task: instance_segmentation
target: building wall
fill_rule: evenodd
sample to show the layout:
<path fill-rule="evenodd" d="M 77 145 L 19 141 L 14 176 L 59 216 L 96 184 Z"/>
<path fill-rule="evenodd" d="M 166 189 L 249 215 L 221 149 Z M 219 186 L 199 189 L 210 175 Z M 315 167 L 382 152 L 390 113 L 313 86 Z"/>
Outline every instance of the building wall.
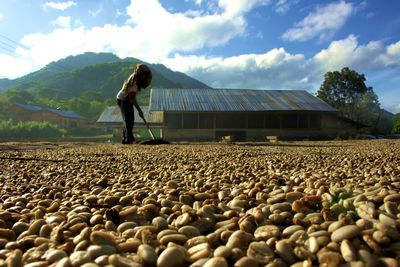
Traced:
<path fill-rule="evenodd" d="M 66 117 L 61 116 L 55 113 L 46 110 L 41 114 L 43 114 L 43 118 L 44 120 L 54 124 L 60 125 L 62 127 L 68 128 L 72 128 L 77 127 L 84 126 L 88 123 L 84 120 Z"/>
<path fill-rule="evenodd" d="M 209 141 L 216 140 L 215 134 L 215 130 L 211 129 L 188 129 L 184 130 L 180 129 L 168 129 L 164 128 L 162 132 L 162 137 L 168 140 L 175 140 L 196 141 Z"/>
<path fill-rule="evenodd" d="M 9 108 L 9 113 L 11 118 L 15 120 L 27 121 L 36 120 L 35 118 L 40 115 L 41 111 L 30 111 L 23 108 L 17 105 L 14 105 Z"/>
<path fill-rule="evenodd" d="M 180 130 L 172 129 L 163 129 L 163 138 L 170 140 L 200 141 L 212 141 L 221 140 L 225 136 L 231 136 L 233 139 L 233 141 L 266 141 L 267 137 L 276 137 L 279 139 L 304 139 L 321 138 L 328 137 L 322 132 L 318 130 L 305 130 L 283 129 L 265 129 L 261 130 L 239 129 L 178 129 Z"/>
<path fill-rule="evenodd" d="M 163 137 L 170 140 L 185 140 L 192 141 L 219 140 L 224 136 L 230 136 L 237 141 L 251 140 L 258 141 L 265 141 L 267 136 L 275 136 L 284 139 L 333 138 L 342 132 L 352 133 L 356 133 L 356 128 L 349 123 L 346 123 L 337 117 L 323 113 L 309 112 L 273 112 L 221 113 L 172 113 L 164 113 L 164 122 Z"/>
<path fill-rule="evenodd" d="M 27 110 L 17 105 L 13 105 L 9 111 L 11 118 L 18 121 L 45 121 L 62 126 L 67 128 L 70 127 L 82 126 L 86 124 L 85 120 L 81 120 L 72 118 L 63 117 L 52 112 L 45 110 L 37 111 L 33 111 Z"/>

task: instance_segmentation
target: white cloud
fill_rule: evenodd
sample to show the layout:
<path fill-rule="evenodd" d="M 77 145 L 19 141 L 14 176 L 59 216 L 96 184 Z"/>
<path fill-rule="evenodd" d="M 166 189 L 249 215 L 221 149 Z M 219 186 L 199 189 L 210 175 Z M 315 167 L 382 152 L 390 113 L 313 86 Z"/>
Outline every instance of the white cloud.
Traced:
<path fill-rule="evenodd" d="M 275 10 L 277 13 L 282 15 L 288 12 L 291 7 L 292 6 L 298 3 L 299 0 L 278 0 L 278 1 L 275 5 Z"/>
<path fill-rule="evenodd" d="M 292 88 L 303 79 L 307 73 L 306 66 L 307 62 L 302 54 L 289 54 L 282 48 L 277 49 L 273 49 L 263 54 L 247 54 L 233 57 L 223 58 L 207 58 L 203 56 L 185 56 L 176 55 L 172 58 L 165 61 L 164 63 L 174 69 L 185 72 L 213 87 L 236 88 L 244 88 L 285 89 Z"/>
<path fill-rule="evenodd" d="M 4 15 L 1 13 L 0 14 L 0 23 L 3 19 Z"/>
<path fill-rule="evenodd" d="M 387 54 L 384 60 L 387 65 L 398 64 L 399 64 L 400 60 L 400 41 L 397 42 L 397 43 L 389 45 L 387 48 Z"/>
<path fill-rule="evenodd" d="M 21 72 L 24 73 L 31 71 L 32 63 L 30 60 L 16 57 L 8 55 L 0 54 L 0 78 L 16 78 L 20 76 Z"/>
<path fill-rule="evenodd" d="M 372 41 L 364 45 L 359 45 L 357 39 L 354 35 L 350 35 L 345 39 L 332 42 L 327 49 L 325 49 L 316 54 L 314 58 L 317 65 L 321 66 L 327 71 L 340 69 L 346 66 L 359 70 L 367 71 L 380 69 L 390 65 L 395 65 L 399 66 L 400 62 L 400 41 L 385 47 L 383 43 L 378 41 Z"/>
<path fill-rule="evenodd" d="M 246 0 L 234 1 L 220 0 L 218 4 L 222 11 L 209 14 L 200 15 L 199 13 L 172 13 L 163 8 L 157 0 L 148 0 L 145 2 L 136 0 L 132 0 L 131 5 L 127 8 L 127 12 L 131 19 L 127 22 L 134 26 L 134 30 L 136 34 L 135 43 L 139 45 L 138 49 L 141 47 L 146 47 L 146 51 L 150 52 L 149 56 L 153 59 L 165 58 L 169 53 L 179 51 L 193 51 L 207 46 L 211 47 L 223 45 L 230 41 L 233 38 L 244 34 L 247 26 L 244 16 L 250 9 L 256 6 L 265 4 L 267 1 Z"/>
<path fill-rule="evenodd" d="M 71 17 L 67 16 L 59 16 L 57 19 L 52 22 L 53 25 L 63 28 L 70 28 L 71 26 Z"/>
<path fill-rule="evenodd" d="M 107 25 L 87 29 L 76 21 L 73 25 L 71 17 L 59 17 L 51 23 L 57 28 L 47 34 L 34 33 L 24 36 L 21 41 L 27 48 L 21 51 L 34 61 L 37 66 L 74 54 L 78 54 L 87 51 L 105 51 L 112 52 L 122 57 L 135 56 L 147 61 L 155 62 L 163 59 L 175 52 L 189 52 L 206 47 L 212 47 L 224 45 L 234 38 L 245 34 L 247 25 L 244 15 L 254 7 L 268 4 L 269 0 L 239 0 L 235 1 L 221 0 L 213 2 L 218 8 L 207 5 L 207 11 L 196 11 L 181 13 L 174 13 L 167 10 L 156 0 L 132 0 L 126 10 L 127 15 L 131 18 L 125 26 Z M 63 10 L 77 5 L 76 1 L 52 2 L 44 3 L 43 8 L 52 8 Z M 92 16 L 98 13 L 93 11 Z"/>
<path fill-rule="evenodd" d="M 115 13 L 115 17 L 117 18 L 125 14 L 125 13 L 118 9 L 117 9 Z"/>
<path fill-rule="evenodd" d="M 98 27 L 88 28 L 81 26 L 76 22 L 72 25 L 70 17 L 59 17 L 52 23 L 58 27 L 48 34 L 36 33 L 25 35 L 20 42 L 27 48 L 20 49 L 23 54 L 34 62 L 36 68 L 41 67 L 50 62 L 55 61 L 70 55 L 76 55 L 87 51 L 100 52 L 112 52 L 121 57 L 136 57 L 149 62 L 160 62 L 173 53 L 182 52 L 192 52 L 205 47 L 212 47 L 224 45 L 234 38 L 245 33 L 247 24 L 244 15 L 253 7 L 268 4 L 266 0 L 236 1 L 219 0 L 218 4 L 220 8 L 216 13 L 199 14 L 173 13 L 167 10 L 156 0 L 132 0 L 126 11 L 130 18 L 124 26 L 106 24 Z"/>
<path fill-rule="evenodd" d="M 231 16 L 233 19 L 235 15 L 241 15 L 249 11 L 255 7 L 256 6 L 264 6 L 269 4 L 271 0 L 234 0 L 236 1 L 228 0 L 219 0 L 218 3 L 219 7 L 221 7 L 227 15 Z"/>
<path fill-rule="evenodd" d="M 299 89 L 316 92 L 322 83 L 324 74 L 328 71 L 339 70 L 344 67 L 348 66 L 360 73 L 366 74 L 367 78 L 375 78 L 382 73 L 387 73 L 388 77 L 396 77 L 400 75 L 400 62 L 398 58 L 400 49 L 400 41 L 385 47 L 381 42 L 374 41 L 361 45 L 357 43 L 357 38 L 351 35 L 345 39 L 332 42 L 327 49 L 322 50 L 311 57 L 307 58 L 302 54 L 291 54 L 282 48 L 270 50 L 263 54 L 247 54 L 228 58 L 197 56 L 182 56 L 178 54 L 162 62 L 173 69 L 184 72 L 193 77 L 200 80 L 213 87 L 236 88 L 288 89 Z M 385 72 L 390 61 L 390 74 Z M 396 94 L 396 89 L 392 89 L 390 95 Z M 368 86 L 377 87 L 373 83 Z M 389 102 L 388 97 L 383 100 Z"/>
<path fill-rule="evenodd" d="M 377 15 L 373 12 L 369 12 L 367 15 L 367 19 L 368 17 L 369 19 L 374 17 Z"/>
<path fill-rule="evenodd" d="M 294 27 L 286 31 L 282 36 L 283 40 L 294 41 L 306 41 L 318 36 L 320 40 L 326 40 L 332 37 L 336 31 L 342 27 L 353 12 L 353 8 L 352 4 L 342 1 L 337 3 L 332 3 L 322 7 L 317 7 L 314 11 L 309 14 L 301 21 L 296 23 Z"/>
<path fill-rule="evenodd" d="M 100 4 L 97 8 L 98 9 L 92 10 L 90 10 L 88 11 L 91 16 L 93 17 L 97 17 L 103 10 L 103 5 Z"/>
<path fill-rule="evenodd" d="M 105 50 L 105 46 L 109 43 L 110 33 L 108 30 L 110 26 L 109 25 L 102 28 L 94 28 L 89 31 L 85 30 L 83 26 L 75 29 L 65 28 L 60 28 L 53 31 L 50 35 L 42 34 L 34 34 L 26 35 L 20 42 L 31 49 L 25 51 L 28 55 L 37 65 L 42 66 L 48 63 L 70 55 L 75 55 L 83 53 L 86 51 L 100 52 Z"/>
<path fill-rule="evenodd" d="M 189 1 L 193 2 L 197 5 L 200 6 L 202 4 L 203 0 L 185 0 L 185 2 L 189 2 Z"/>
<path fill-rule="evenodd" d="M 163 63 L 172 69 L 181 71 L 214 87 L 238 88 L 291 89 L 302 89 L 314 92 L 319 88 L 325 72 L 348 66 L 369 77 L 391 68 L 390 77 L 400 77 L 400 41 L 386 45 L 379 41 L 374 41 L 364 44 L 359 44 L 357 38 L 351 35 L 344 39 L 331 42 L 326 48 L 308 57 L 302 54 L 293 54 L 283 48 L 275 48 L 260 54 L 247 54 L 229 57 L 209 57 L 202 55 L 194 55 L 200 49 L 226 45 L 231 40 L 246 33 L 247 26 L 245 16 L 249 10 L 257 6 L 268 4 L 269 1 L 232 1 L 222 0 L 217 2 L 218 8 L 212 12 L 208 8 L 207 12 L 174 13 L 167 10 L 155 0 L 132 0 L 126 11 L 130 19 L 124 26 L 106 24 L 102 26 L 87 28 L 68 17 L 59 17 L 53 22 L 56 27 L 52 32 L 28 34 L 22 38 L 20 47 L 16 48 L 14 57 L 0 54 L 0 72 L 2 76 L 13 78 L 38 69 L 49 63 L 71 55 L 81 54 L 87 51 L 98 52 L 111 52 L 121 57 L 135 57 L 148 62 Z"/>
<path fill-rule="evenodd" d="M 357 12 L 361 12 L 366 9 L 368 5 L 367 1 L 363 1 L 357 4 L 355 4 L 354 8 L 354 12 L 359 13 Z"/>
<path fill-rule="evenodd" d="M 65 10 L 69 8 L 77 5 L 76 2 L 72 1 L 69 1 L 65 2 L 45 2 L 47 3 L 43 4 L 43 8 L 48 9 L 46 8 L 50 8 L 60 10 Z"/>

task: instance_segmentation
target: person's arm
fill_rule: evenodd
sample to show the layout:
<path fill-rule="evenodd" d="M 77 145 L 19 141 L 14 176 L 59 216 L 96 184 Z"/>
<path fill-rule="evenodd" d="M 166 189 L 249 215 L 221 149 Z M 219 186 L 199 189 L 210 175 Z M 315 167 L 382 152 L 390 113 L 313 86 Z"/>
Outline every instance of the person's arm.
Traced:
<path fill-rule="evenodd" d="M 142 110 L 137 102 L 136 96 L 137 98 L 137 93 L 135 92 L 133 92 L 129 94 L 129 99 L 131 104 L 133 104 L 133 106 L 137 109 L 139 116 L 143 118 L 144 114 L 143 116 L 143 112 Z"/>

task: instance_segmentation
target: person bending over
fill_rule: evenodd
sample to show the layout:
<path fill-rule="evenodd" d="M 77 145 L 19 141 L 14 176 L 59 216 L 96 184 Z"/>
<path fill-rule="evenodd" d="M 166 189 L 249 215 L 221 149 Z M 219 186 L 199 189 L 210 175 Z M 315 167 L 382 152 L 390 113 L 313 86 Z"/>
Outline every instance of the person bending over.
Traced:
<path fill-rule="evenodd" d="M 116 96 L 118 105 L 121 111 L 122 117 L 124 124 L 122 144 L 131 144 L 135 143 L 135 139 L 133 135 L 134 119 L 134 107 L 137 109 L 139 116 L 143 118 L 143 112 L 138 103 L 137 102 L 137 96 L 141 90 L 146 88 L 150 85 L 152 78 L 152 73 L 148 66 L 142 64 L 138 64 L 135 69 L 135 70 L 124 82 L 121 89 Z"/>

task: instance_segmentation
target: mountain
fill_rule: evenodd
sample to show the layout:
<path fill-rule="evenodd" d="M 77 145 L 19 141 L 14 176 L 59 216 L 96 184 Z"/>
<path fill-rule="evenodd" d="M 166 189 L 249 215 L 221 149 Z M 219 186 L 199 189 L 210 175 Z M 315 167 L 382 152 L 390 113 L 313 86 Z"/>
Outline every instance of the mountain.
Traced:
<path fill-rule="evenodd" d="M 58 98 L 66 99 L 74 97 L 78 97 L 87 92 L 95 92 L 101 95 L 105 99 L 114 97 L 125 79 L 132 73 L 134 65 L 140 63 L 145 63 L 140 60 L 135 58 L 129 58 L 121 59 L 110 53 L 93 53 L 89 52 L 81 55 L 74 56 L 70 56 L 64 59 L 49 64 L 42 69 L 14 80 L 4 79 L 0 80 L 0 89 L 7 90 L 12 89 L 16 91 L 26 91 L 34 95 L 51 91 L 54 96 Z M 173 71 L 160 64 L 150 64 L 146 63 L 153 71 L 153 75 L 152 88 L 166 88 L 170 87 L 179 88 L 210 88 L 210 87 L 190 77 L 183 73 Z"/>
<path fill-rule="evenodd" d="M 176 82 L 178 84 L 178 88 L 210 88 L 210 87 L 186 75 L 182 75 L 182 73 L 181 72 L 173 71 L 161 64 L 150 64 L 150 67 L 165 77 L 167 77 L 171 80 Z"/>
<path fill-rule="evenodd" d="M 394 114 L 384 109 L 380 109 L 380 112 L 379 117 L 375 125 L 374 126 L 377 133 L 390 133 L 392 129 L 395 116 Z"/>
<path fill-rule="evenodd" d="M 88 66 L 95 64 L 99 64 L 113 62 L 120 60 L 118 57 L 113 54 L 109 53 L 99 53 L 87 52 L 77 56 L 69 56 L 56 62 L 52 62 L 47 65 L 43 68 L 38 71 L 29 74 L 15 80 L 16 83 L 27 82 L 34 80 L 43 79 L 51 76 L 58 73 L 61 73 L 79 69 Z"/>
<path fill-rule="evenodd" d="M 9 88 L 13 87 L 16 83 L 15 80 L 5 79 L 0 79 L 0 92 L 2 92 L 8 89 Z"/>

